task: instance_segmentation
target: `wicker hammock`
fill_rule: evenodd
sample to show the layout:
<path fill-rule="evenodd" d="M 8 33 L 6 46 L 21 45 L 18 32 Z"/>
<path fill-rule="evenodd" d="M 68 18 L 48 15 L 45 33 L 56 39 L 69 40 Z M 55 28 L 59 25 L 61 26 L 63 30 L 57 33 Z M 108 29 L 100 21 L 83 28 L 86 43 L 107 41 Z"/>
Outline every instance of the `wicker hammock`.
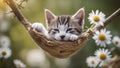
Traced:
<path fill-rule="evenodd" d="M 83 46 L 84 46 L 85 41 L 87 41 L 87 37 L 88 39 L 87 35 L 82 34 L 80 38 L 76 41 L 72 42 L 66 42 L 58 41 L 51 39 L 45 38 L 47 37 L 43 35 L 33 29 L 30 29 L 29 32 L 31 36 L 38 45 L 39 46 L 46 51 L 52 55 L 58 58 L 66 58 L 72 55 L 77 51 Z"/>
<path fill-rule="evenodd" d="M 77 40 L 73 42 L 66 42 L 58 41 L 51 39 L 49 39 L 45 36 L 39 32 L 38 32 L 34 29 L 31 27 L 31 25 L 25 18 L 19 10 L 17 6 L 16 5 L 13 0 L 6 0 L 6 3 L 10 6 L 14 13 L 22 24 L 23 24 L 33 39 L 38 45 L 39 46 L 44 50 L 53 56 L 59 58 L 66 58 L 71 56 L 79 50 L 80 50 L 81 47 L 85 45 L 84 44 L 88 41 L 88 39 L 92 37 L 92 36 L 95 31 L 105 27 L 111 20 L 119 16 L 120 14 L 120 8 L 110 16 L 108 17 L 104 23 L 104 26 L 96 27 L 89 28 L 86 32 L 82 33 L 78 39 L 79 40 Z"/>

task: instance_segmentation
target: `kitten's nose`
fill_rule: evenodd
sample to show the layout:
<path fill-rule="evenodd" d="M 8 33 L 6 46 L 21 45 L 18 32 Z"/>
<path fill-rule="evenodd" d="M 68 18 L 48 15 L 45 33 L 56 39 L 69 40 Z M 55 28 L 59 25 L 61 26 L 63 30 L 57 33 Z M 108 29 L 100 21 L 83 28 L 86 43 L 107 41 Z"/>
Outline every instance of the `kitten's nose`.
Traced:
<path fill-rule="evenodd" d="M 61 39 L 64 39 L 65 35 L 61 35 L 61 37 L 60 35 Z"/>

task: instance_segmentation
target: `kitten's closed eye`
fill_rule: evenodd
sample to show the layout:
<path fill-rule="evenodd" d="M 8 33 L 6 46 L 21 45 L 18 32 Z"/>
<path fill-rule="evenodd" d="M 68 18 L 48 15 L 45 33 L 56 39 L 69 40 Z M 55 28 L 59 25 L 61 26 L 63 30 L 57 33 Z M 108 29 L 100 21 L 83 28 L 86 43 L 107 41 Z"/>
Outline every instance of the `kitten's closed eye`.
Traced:
<path fill-rule="evenodd" d="M 70 31 L 74 28 L 68 28 L 66 32 Z"/>
<path fill-rule="evenodd" d="M 52 29 L 55 31 L 59 33 L 59 29 Z"/>
<path fill-rule="evenodd" d="M 74 28 L 68 28 L 66 32 L 69 33 L 74 34 L 76 31 L 75 32 Z"/>
<path fill-rule="evenodd" d="M 54 34 L 59 33 L 59 29 L 50 29 L 52 30 L 48 33 Z"/>
<path fill-rule="evenodd" d="M 81 33 L 75 28 L 68 28 L 66 32 L 69 33 L 78 35 L 79 34 Z"/>

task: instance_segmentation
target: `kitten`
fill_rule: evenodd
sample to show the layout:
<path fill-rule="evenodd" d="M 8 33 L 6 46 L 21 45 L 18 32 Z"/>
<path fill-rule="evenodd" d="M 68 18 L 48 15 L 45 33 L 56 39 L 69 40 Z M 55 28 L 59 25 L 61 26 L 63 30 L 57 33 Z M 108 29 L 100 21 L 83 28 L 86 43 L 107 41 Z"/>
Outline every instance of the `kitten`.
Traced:
<path fill-rule="evenodd" d="M 84 12 L 84 8 L 79 9 L 74 15 L 71 15 L 73 16 L 67 15 L 57 16 L 52 13 L 52 12 L 47 9 L 45 9 L 45 13 L 46 19 L 47 31 L 45 28 L 41 23 L 33 23 L 32 26 L 34 28 L 38 31 L 43 33 L 44 34 L 48 37 L 52 38 L 56 40 L 67 41 L 73 41 L 77 40 L 79 36 L 82 32 L 84 25 L 84 18 L 85 14 Z"/>

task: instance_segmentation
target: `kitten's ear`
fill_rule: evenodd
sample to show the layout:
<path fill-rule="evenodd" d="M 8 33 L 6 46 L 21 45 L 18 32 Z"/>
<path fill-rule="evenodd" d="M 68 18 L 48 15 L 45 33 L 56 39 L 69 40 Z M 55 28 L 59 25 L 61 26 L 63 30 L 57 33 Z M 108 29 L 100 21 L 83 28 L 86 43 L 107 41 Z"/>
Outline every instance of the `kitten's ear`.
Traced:
<path fill-rule="evenodd" d="M 82 8 L 78 10 L 72 17 L 74 20 L 78 21 L 78 23 L 81 27 L 82 26 L 84 25 L 84 21 L 85 13 L 84 8 Z"/>
<path fill-rule="evenodd" d="M 50 10 L 46 9 L 45 8 L 45 12 L 46 22 L 48 26 L 51 22 L 51 20 L 55 19 L 56 17 L 57 16 L 53 14 Z"/>

